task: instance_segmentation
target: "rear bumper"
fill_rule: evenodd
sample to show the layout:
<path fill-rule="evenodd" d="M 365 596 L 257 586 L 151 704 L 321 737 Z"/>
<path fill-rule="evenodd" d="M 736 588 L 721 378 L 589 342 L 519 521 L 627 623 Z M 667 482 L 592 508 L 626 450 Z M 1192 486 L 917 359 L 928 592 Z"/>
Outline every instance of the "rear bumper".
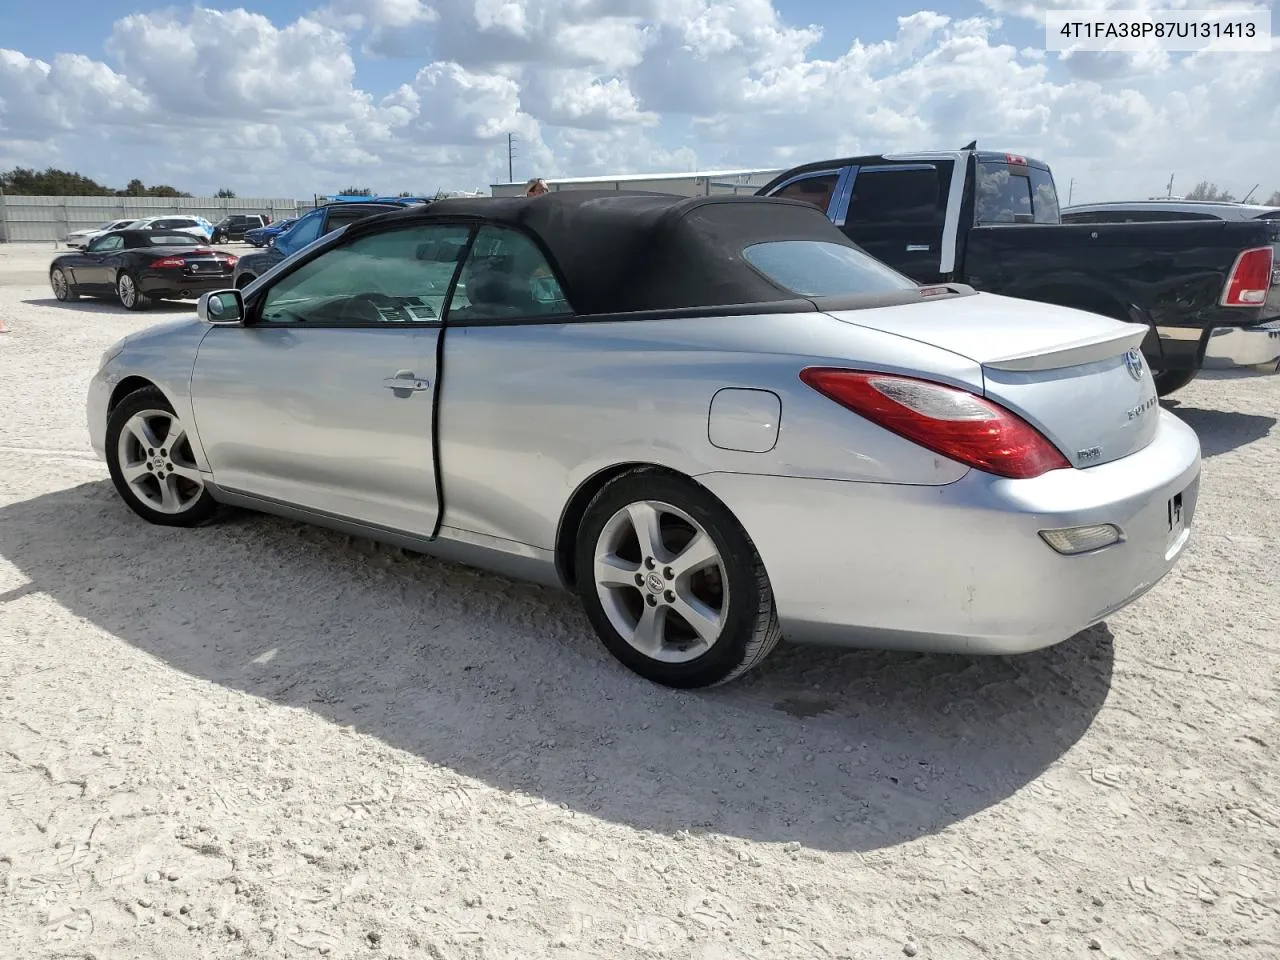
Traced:
<path fill-rule="evenodd" d="M 1199 487 L 1200 447 L 1194 431 L 1163 409 L 1155 439 L 1143 451 L 1122 460 L 1083 470 L 1058 470 L 1032 480 L 1005 480 L 972 470 L 956 483 L 934 487 L 849 482 L 717 473 L 697 478 L 735 513 L 757 546 L 771 580 L 784 636 L 796 641 L 949 653 L 1006 654 L 1025 652 L 1058 643 L 1134 601 L 1164 577 L 1177 561 L 1189 535 L 1170 533 L 1170 500 L 1179 496 L 1185 530 L 1190 531 Z M 1068 557 L 1055 552 L 1039 537 L 1040 530 L 1113 523 L 1123 531 L 1123 541 L 1091 553 Z"/>
<path fill-rule="evenodd" d="M 1280 362 L 1280 319 L 1251 327 L 1218 327 L 1211 331 L 1205 351 L 1204 364 L 1206 368 L 1255 367 L 1267 366 L 1274 370 Z"/>
<path fill-rule="evenodd" d="M 1173 369 L 1234 369 L 1260 368 L 1265 372 L 1274 372 L 1280 362 L 1280 317 L 1254 326 L 1216 326 L 1209 329 L 1190 327 L 1157 327 L 1166 368 Z"/>
<path fill-rule="evenodd" d="M 197 298 L 205 292 L 226 289 L 232 286 L 232 272 L 212 273 L 207 276 L 194 277 L 183 274 L 179 271 L 157 271 L 142 274 L 139 278 L 139 286 L 143 293 L 149 296 L 181 298 Z"/>

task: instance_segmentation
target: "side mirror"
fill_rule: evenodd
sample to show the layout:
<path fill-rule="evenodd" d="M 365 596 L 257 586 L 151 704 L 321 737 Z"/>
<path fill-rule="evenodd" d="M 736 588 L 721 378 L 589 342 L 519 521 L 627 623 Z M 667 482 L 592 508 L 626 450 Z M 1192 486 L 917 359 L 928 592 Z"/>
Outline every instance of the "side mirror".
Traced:
<path fill-rule="evenodd" d="M 235 324 L 243 322 L 245 314 L 243 295 L 237 288 L 204 293 L 199 299 L 197 306 L 197 316 L 203 321 L 213 324 Z"/>

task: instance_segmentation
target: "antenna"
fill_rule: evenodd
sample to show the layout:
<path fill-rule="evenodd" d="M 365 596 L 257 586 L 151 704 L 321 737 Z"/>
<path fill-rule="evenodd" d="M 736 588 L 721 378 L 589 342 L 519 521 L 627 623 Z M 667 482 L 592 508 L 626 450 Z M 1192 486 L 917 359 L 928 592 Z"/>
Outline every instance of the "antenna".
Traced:
<path fill-rule="evenodd" d="M 1239 202 L 1242 204 L 1247 203 L 1249 199 L 1258 188 L 1259 184 L 1255 184 L 1250 190 Z"/>
<path fill-rule="evenodd" d="M 1173 187 L 1175 176 L 1172 172 L 1167 186 L 1167 198 L 1172 198 L 1173 194 Z"/>

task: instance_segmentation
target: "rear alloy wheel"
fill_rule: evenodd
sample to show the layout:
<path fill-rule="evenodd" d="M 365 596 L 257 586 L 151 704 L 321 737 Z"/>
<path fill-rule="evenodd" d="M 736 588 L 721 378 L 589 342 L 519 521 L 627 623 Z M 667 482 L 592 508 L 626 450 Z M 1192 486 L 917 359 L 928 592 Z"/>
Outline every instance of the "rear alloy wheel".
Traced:
<path fill-rule="evenodd" d="M 575 567 L 579 593 L 593 627 L 611 653 L 628 668 L 651 681 L 675 688 L 697 688 L 728 682 L 760 663 L 781 637 L 771 587 L 754 545 L 730 512 L 709 493 L 691 481 L 656 470 L 642 469 L 626 473 L 607 484 L 589 505 L 579 531 Z"/>
<path fill-rule="evenodd" d="M 79 299 L 79 293 L 77 288 L 69 279 L 61 268 L 56 268 L 51 272 L 50 279 L 52 289 L 57 300 L 64 302 L 71 302 Z"/>
<path fill-rule="evenodd" d="M 192 527 L 208 522 L 218 512 L 219 506 L 207 489 L 194 458 L 188 431 L 162 393 L 153 386 L 129 393 L 109 415 L 106 434 L 107 465 L 117 492 L 130 508 L 145 520 L 158 525 Z"/>
<path fill-rule="evenodd" d="M 122 271 L 117 278 L 116 290 L 119 301 L 128 310 L 143 310 L 150 306 L 151 302 L 149 298 L 142 293 L 138 286 L 136 278 L 129 271 Z"/>

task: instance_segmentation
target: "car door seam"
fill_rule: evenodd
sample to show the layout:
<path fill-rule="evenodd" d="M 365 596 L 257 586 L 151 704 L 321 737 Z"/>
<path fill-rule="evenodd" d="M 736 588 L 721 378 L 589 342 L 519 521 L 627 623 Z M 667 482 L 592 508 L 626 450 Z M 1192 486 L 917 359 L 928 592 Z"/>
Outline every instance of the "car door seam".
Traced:
<path fill-rule="evenodd" d="M 436 365 L 432 395 L 432 404 L 430 429 L 437 512 L 436 519 L 429 539 L 433 541 L 437 539 L 441 530 L 445 513 L 445 492 L 443 483 L 439 426 L 443 384 L 445 346 L 449 324 L 448 319 L 452 302 L 463 267 L 469 256 L 480 227 L 478 223 L 471 223 L 467 239 L 459 252 L 454 271 L 442 302 L 439 331 L 435 351 Z"/>

